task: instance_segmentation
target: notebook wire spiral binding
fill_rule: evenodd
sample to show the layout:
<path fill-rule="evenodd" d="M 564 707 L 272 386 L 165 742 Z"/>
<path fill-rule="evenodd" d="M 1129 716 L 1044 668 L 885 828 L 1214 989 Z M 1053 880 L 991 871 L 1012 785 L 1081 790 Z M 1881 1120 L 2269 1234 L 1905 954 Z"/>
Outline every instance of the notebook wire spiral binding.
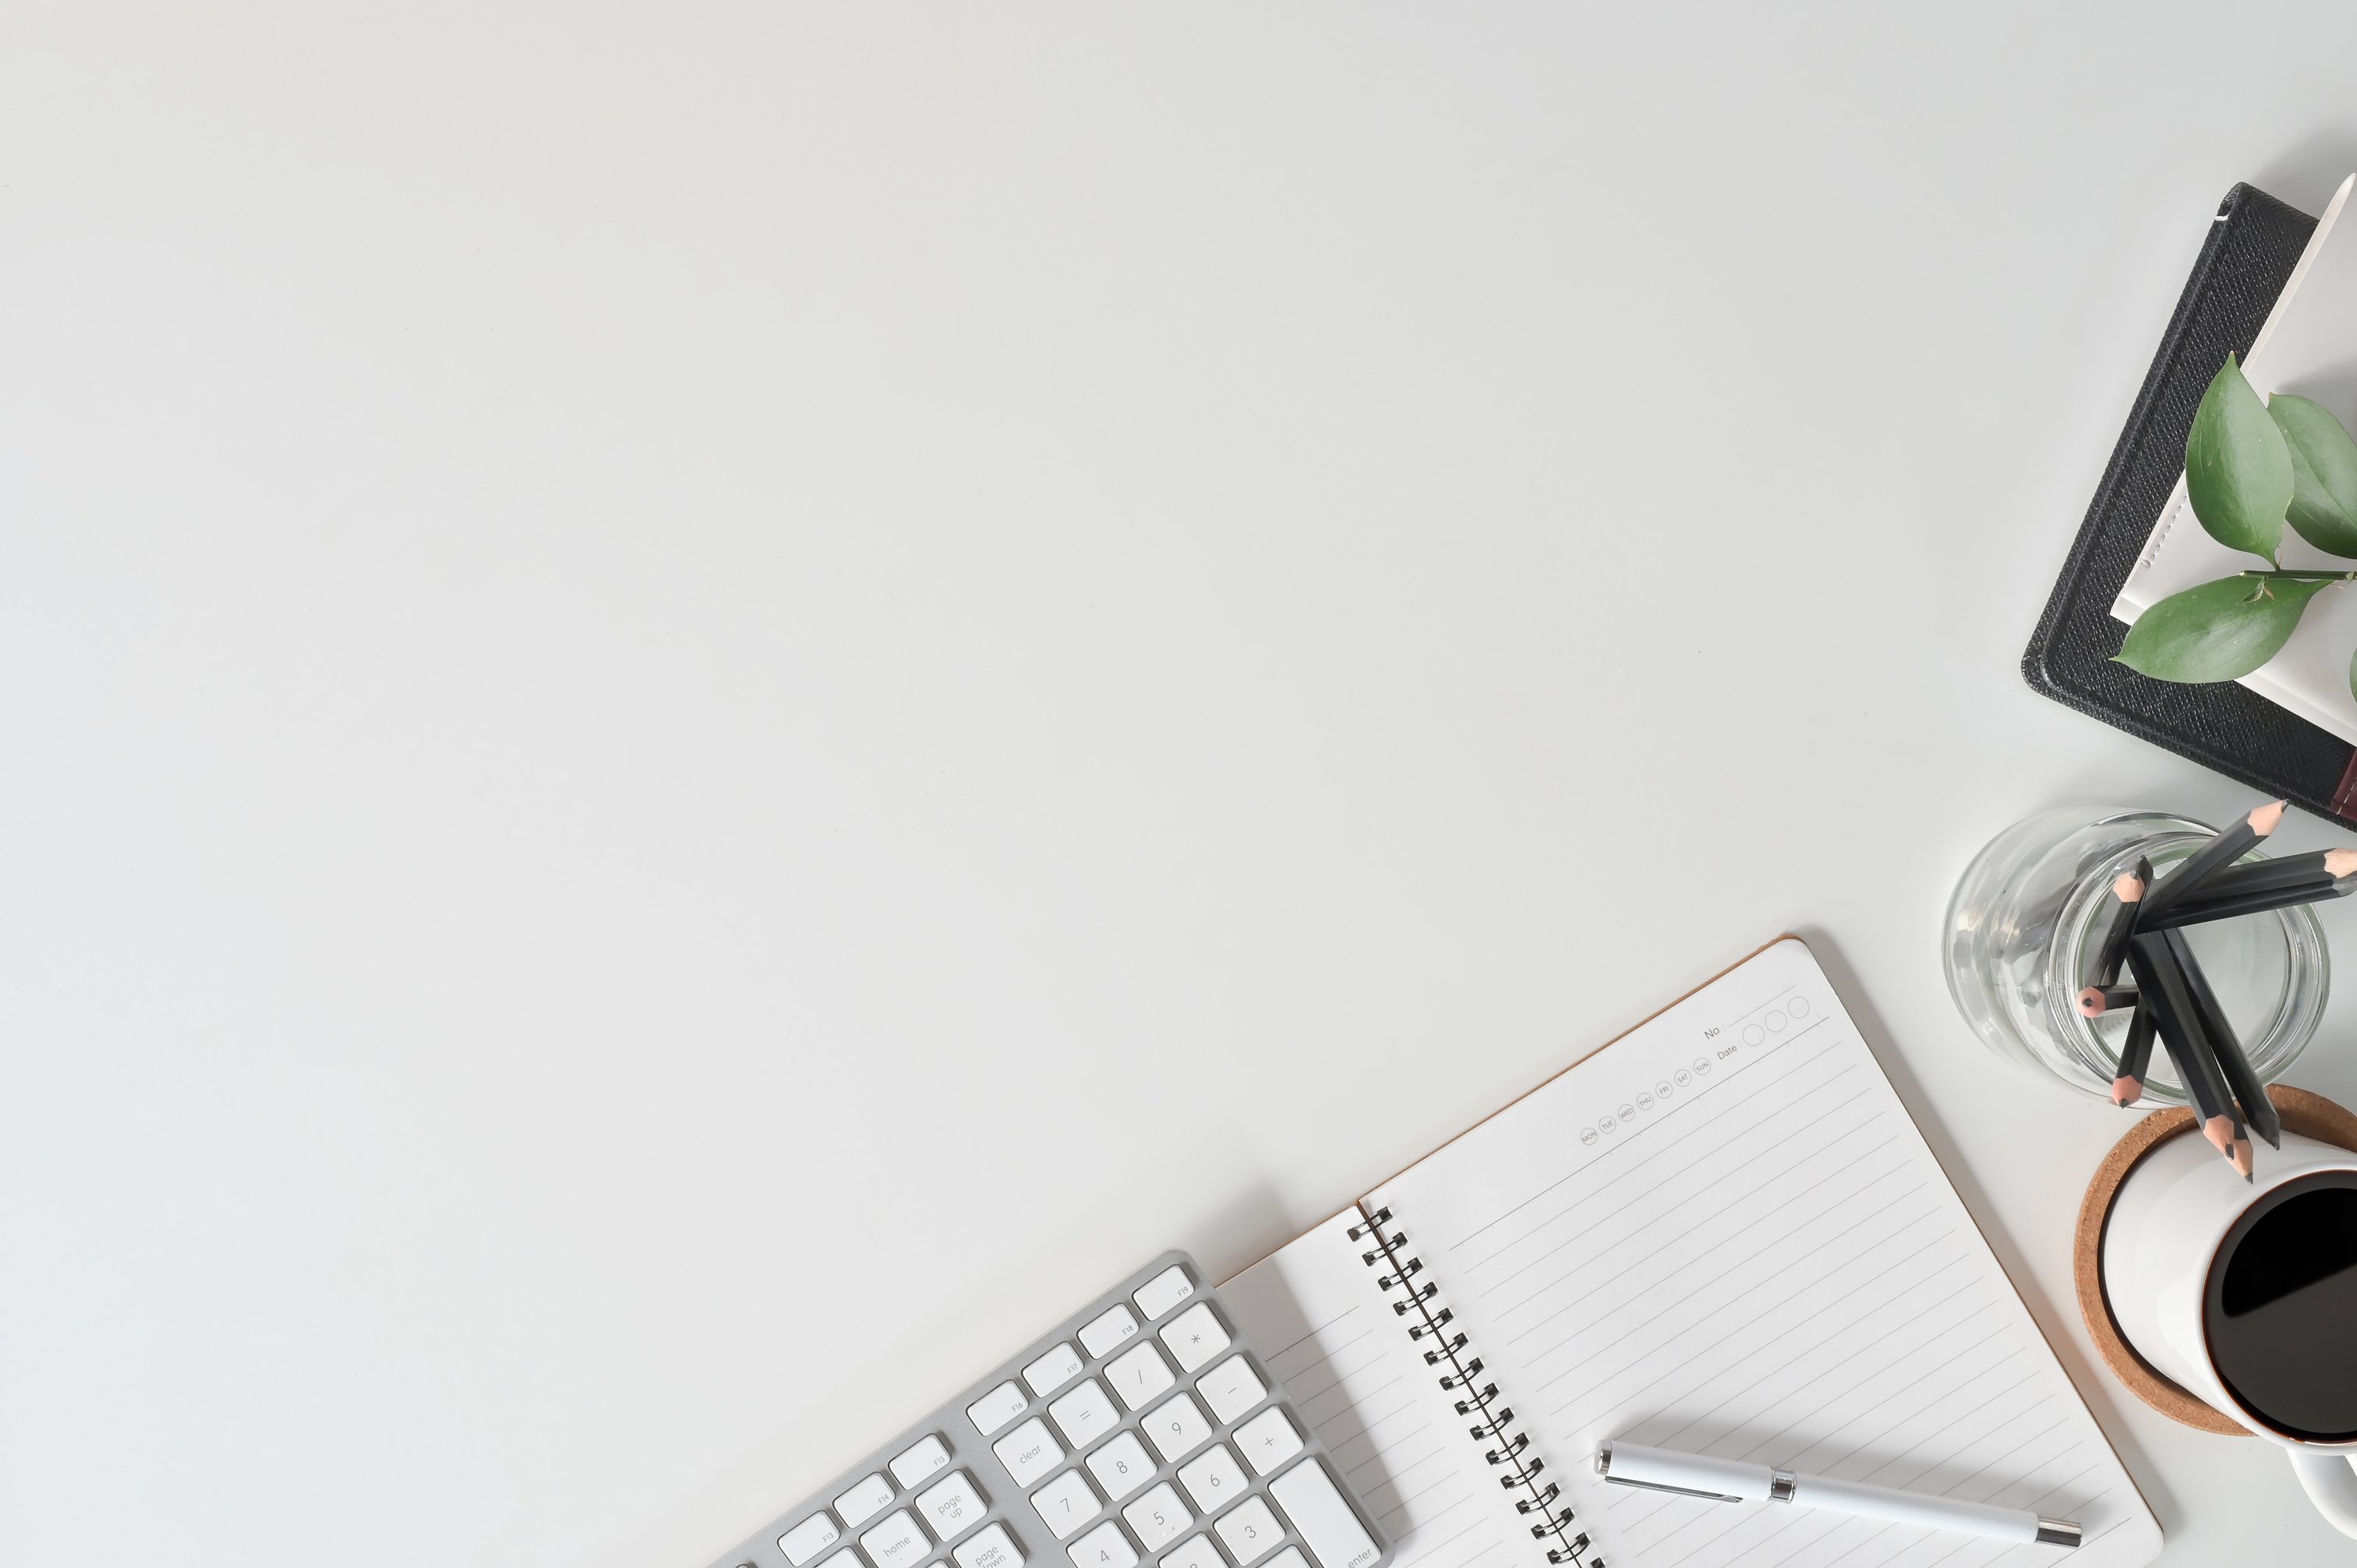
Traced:
<path fill-rule="evenodd" d="M 1529 1434 L 1513 1428 L 1514 1412 L 1501 1403 L 1496 1382 L 1479 1382 L 1484 1363 L 1469 1348 L 1468 1334 L 1454 1326 L 1454 1311 L 1440 1301 L 1437 1282 L 1417 1278 L 1425 1273 L 1421 1259 L 1409 1254 L 1406 1234 L 1386 1206 L 1346 1231 L 1351 1240 L 1373 1243 L 1361 1255 L 1363 1264 L 1386 1271 L 1376 1277 L 1379 1289 L 1402 1293 L 1390 1304 L 1395 1316 L 1406 1320 L 1407 1336 L 1420 1346 L 1425 1363 L 1438 1371 L 1438 1387 L 1455 1396 L 1454 1410 L 1461 1416 L 1477 1418 L 1467 1428 L 1469 1437 L 1483 1445 L 1485 1462 L 1501 1469 L 1501 1485 L 1512 1494 L 1517 1513 L 1540 1516 L 1529 1528 L 1534 1540 L 1549 1543 L 1546 1557 L 1550 1564 L 1606 1568 L 1601 1555 L 1582 1556 L 1590 1548 L 1590 1536 L 1577 1530 L 1576 1511 L 1568 1506 L 1558 1508 L 1559 1482 L 1543 1479 L 1544 1459 L 1530 1451 Z"/>

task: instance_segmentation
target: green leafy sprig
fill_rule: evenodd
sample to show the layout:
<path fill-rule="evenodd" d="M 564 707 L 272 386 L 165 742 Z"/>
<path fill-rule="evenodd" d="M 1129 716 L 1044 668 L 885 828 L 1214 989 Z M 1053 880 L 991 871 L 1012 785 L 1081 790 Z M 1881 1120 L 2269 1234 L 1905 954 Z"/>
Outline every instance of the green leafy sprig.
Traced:
<path fill-rule="evenodd" d="M 2310 545 L 2329 554 L 2357 561 L 2357 442 L 2331 413 L 2309 399 L 2282 392 L 2262 401 L 2230 354 L 2203 396 L 2188 439 L 2185 467 L 2188 499 L 2204 531 L 2222 545 L 2260 557 L 2266 565 L 2172 595 L 2151 606 L 2131 628 L 2117 659 L 2147 676 L 2179 683 L 2234 680 L 2264 666 L 2290 639 L 2309 602 L 2324 589 L 2357 580 L 2357 571 L 2281 568 L 2278 559 L 2286 524 Z M 2352 691 L 2357 695 L 2357 659 L 2352 659 Z"/>

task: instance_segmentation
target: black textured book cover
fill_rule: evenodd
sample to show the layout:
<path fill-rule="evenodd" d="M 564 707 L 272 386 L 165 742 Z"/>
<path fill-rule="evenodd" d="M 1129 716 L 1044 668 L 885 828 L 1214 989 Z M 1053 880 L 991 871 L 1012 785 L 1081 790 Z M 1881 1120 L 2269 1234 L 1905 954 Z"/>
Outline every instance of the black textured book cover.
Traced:
<path fill-rule="evenodd" d="M 2316 220 L 2246 184 L 2230 190 L 2218 212 L 2024 658 L 2024 674 L 2033 687 L 2056 700 L 2253 786 L 2329 817 L 2357 824 L 2357 786 L 2350 745 L 2235 683 L 2181 685 L 2154 681 L 2114 660 L 2128 628 L 2109 612 L 2182 468 L 2185 441 L 2202 393 L 2228 352 L 2245 356 L 2315 227 Z"/>

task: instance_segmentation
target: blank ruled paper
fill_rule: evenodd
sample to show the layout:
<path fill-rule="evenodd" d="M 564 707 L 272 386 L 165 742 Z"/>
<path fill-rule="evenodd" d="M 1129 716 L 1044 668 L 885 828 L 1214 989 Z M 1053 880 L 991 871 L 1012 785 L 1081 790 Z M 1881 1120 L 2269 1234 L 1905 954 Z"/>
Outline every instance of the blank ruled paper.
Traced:
<path fill-rule="evenodd" d="M 1783 941 L 1472 1130 L 1371 1196 L 1393 1210 L 1480 1356 L 1614 1568 L 2029 1567 L 2066 1554 L 1771 1503 L 1732 1505 L 1604 1487 L 1591 1470 L 1597 1445 L 1615 1436 L 1888 1486 L 1930 1490 L 2080 1520 L 2087 1536 L 2071 1568 L 2134 1568 L 2158 1554 L 2158 1528 L 1805 947 Z"/>

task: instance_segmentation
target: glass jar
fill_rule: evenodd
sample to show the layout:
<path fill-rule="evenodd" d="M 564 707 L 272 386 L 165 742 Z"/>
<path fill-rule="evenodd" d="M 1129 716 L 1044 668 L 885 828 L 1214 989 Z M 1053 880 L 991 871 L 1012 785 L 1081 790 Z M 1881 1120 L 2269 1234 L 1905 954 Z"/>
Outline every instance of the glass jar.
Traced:
<path fill-rule="evenodd" d="M 1951 901 L 1944 928 L 1943 969 L 1955 1006 L 1983 1041 L 2007 1062 L 2107 1101 L 2129 1015 L 2124 1007 L 2089 1020 L 2076 1004 L 2115 905 L 2112 884 L 2142 855 L 2163 875 L 2217 832 L 2197 822 L 2159 812 L 2064 808 L 2041 812 L 1999 833 L 1967 867 Z M 2261 1082 L 2274 1082 L 2295 1061 L 2318 1027 L 2329 990 L 2329 961 L 2321 927 L 2309 907 L 2295 907 L 2182 928 L 2188 942 Z M 2147 1103 L 2183 1104 L 2186 1095 L 2166 1051 L 2156 1045 L 2145 1079 Z M 2244 862 L 2266 858 L 2255 850 Z"/>

